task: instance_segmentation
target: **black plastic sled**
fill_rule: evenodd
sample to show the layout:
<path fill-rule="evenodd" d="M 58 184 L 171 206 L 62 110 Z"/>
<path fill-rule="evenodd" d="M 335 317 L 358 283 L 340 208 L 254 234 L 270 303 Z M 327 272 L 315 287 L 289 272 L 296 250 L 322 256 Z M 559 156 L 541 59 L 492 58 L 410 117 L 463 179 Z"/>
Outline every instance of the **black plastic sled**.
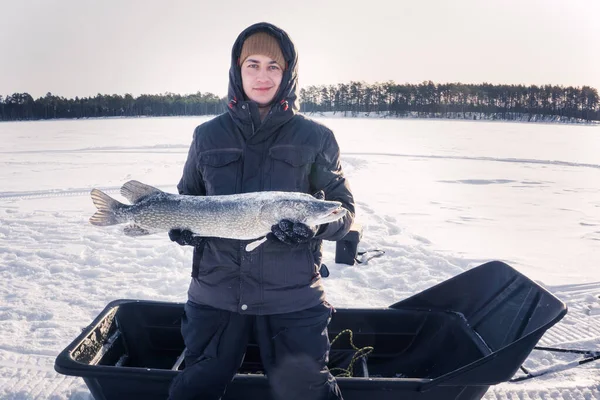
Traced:
<path fill-rule="evenodd" d="M 329 368 L 352 369 L 352 376 L 337 378 L 345 400 L 407 400 L 480 399 L 491 385 L 507 381 L 514 375 L 547 329 L 559 321 L 567 312 L 566 305 L 546 290 L 504 263 L 495 261 L 476 267 L 384 309 L 338 308 L 328 328 L 332 339 L 346 329 L 352 330 L 356 348 L 371 346 L 373 351 L 349 368 L 350 360 L 355 353 L 347 338 L 342 337 L 332 344 Z M 184 365 L 179 362 L 184 346 L 180 333 L 180 320 L 184 304 L 147 301 L 119 300 L 110 303 L 80 335 L 57 356 L 54 369 L 61 374 L 82 377 L 96 400 L 167 399 L 169 383 Z M 227 390 L 224 399 L 272 399 L 266 376 L 261 373 L 262 367 L 257 345 L 250 342 L 243 363 Z"/>

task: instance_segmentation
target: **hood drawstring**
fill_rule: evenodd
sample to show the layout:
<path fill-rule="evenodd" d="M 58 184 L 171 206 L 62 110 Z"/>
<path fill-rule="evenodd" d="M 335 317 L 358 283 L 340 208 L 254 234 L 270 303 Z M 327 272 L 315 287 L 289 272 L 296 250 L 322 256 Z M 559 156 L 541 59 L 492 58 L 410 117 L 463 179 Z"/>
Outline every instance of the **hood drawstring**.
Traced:
<path fill-rule="evenodd" d="M 237 104 L 237 99 L 234 95 L 233 99 L 230 100 L 228 104 L 228 107 L 231 109 L 233 109 L 234 105 Z"/>
<path fill-rule="evenodd" d="M 283 111 L 287 111 L 289 107 L 288 101 L 285 99 L 283 99 L 280 103 L 282 107 Z"/>

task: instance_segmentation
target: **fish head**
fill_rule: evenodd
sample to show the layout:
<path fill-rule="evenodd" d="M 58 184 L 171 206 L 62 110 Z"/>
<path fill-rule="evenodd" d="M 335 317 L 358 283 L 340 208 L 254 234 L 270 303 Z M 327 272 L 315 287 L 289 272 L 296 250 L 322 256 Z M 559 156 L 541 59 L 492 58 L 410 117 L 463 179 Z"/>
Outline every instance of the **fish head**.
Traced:
<path fill-rule="evenodd" d="M 345 216 L 346 210 L 340 202 L 335 201 L 315 200 L 309 201 L 307 208 L 307 215 L 305 221 L 301 221 L 310 226 L 314 226 L 333 222 Z"/>
<path fill-rule="evenodd" d="M 340 202 L 332 201 L 320 200 L 306 194 L 302 194 L 294 197 L 275 202 L 270 206 L 271 220 L 277 222 L 283 219 L 287 219 L 296 222 L 300 222 L 310 226 L 315 226 L 332 222 L 337 220 L 345 216 L 346 210 Z"/>

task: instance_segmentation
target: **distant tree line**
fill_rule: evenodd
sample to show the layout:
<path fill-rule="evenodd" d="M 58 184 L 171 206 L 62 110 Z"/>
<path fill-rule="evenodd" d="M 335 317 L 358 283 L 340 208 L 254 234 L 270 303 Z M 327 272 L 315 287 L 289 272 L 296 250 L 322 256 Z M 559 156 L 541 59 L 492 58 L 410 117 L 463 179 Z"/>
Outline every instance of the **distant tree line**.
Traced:
<path fill-rule="evenodd" d="M 0 120 L 28 120 L 66 118 L 77 118 L 131 116 L 175 116 L 220 114 L 225 111 L 225 100 L 211 93 L 199 93 L 182 96 L 178 94 L 169 93 L 156 95 L 141 95 L 135 98 L 131 94 L 119 95 L 107 95 L 99 94 L 94 97 L 86 97 L 69 99 L 48 93 L 44 96 L 34 100 L 32 96 L 27 93 L 17 93 L 4 97 L 0 95 Z"/>
<path fill-rule="evenodd" d="M 514 119 L 516 114 L 543 115 L 578 118 L 590 121 L 600 121 L 599 95 L 597 89 L 588 86 L 578 87 L 568 87 L 547 85 L 541 86 L 474 84 L 451 83 L 438 84 L 429 81 L 419 84 L 397 84 L 392 82 L 369 84 L 361 82 L 324 86 L 311 86 L 301 90 L 303 112 L 386 113 L 393 115 L 400 115 L 410 112 L 424 115 L 431 114 L 442 116 L 452 113 L 470 113 L 493 114 L 500 119 Z"/>
<path fill-rule="evenodd" d="M 335 85 L 311 86 L 300 91 L 301 108 L 302 112 L 341 112 L 353 115 L 360 113 L 374 113 L 400 116 L 411 112 L 421 116 L 446 116 L 452 114 L 478 113 L 509 120 L 523 114 L 575 118 L 591 121 L 600 121 L 600 101 L 597 89 L 587 86 L 579 87 L 548 85 L 539 86 L 448 83 L 439 85 L 429 81 L 418 84 L 398 84 L 391 82 L 370 84 L 362 82 L 352 82 Z M 226 110 L 227 99 L 213 94 L 197 92 L 196 94 L 184 95 L 169 93 L 134 97 L 130 94 L 120 95 L 106 95 L 69 99 L 48 93 L 43 97 L 35 99 L 27 93 L 17 93 L 0 98 L 0 120 L 33 120 L 40 119 L 133 116 L 180 116 L 220 114 Z"/>

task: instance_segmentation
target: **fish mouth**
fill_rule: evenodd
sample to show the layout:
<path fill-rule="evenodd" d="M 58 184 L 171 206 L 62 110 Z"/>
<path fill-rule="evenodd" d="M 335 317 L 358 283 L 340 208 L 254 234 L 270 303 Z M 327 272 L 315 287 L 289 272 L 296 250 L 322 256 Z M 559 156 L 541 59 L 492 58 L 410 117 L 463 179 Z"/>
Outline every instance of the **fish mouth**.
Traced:
<path fill-rule="evenodd" d="M 334 210 L 329 210 L 325 212 L 314 218 L 310 225 L 319 225 L 336 221 L 345 216 L 347 211 L 347 210 L 340 205 L 333 209 Z"/>
<path fill-rule="evenodd" d="M 331 212 L 325 217 L 327 218 L 333 218 L 338 219 L 343 217 L 346 213 L 346 209 L 340 206 L 341 207 L 339 207 Z"/>
<path fill-rule="evenodd" d="M 343 214 L 339 216 L 341 216 L 345 215 L 346 210 L 344 209 L 340 206 L 335 210 L 331 212 L 331 215 L 334 215 Z"/>

